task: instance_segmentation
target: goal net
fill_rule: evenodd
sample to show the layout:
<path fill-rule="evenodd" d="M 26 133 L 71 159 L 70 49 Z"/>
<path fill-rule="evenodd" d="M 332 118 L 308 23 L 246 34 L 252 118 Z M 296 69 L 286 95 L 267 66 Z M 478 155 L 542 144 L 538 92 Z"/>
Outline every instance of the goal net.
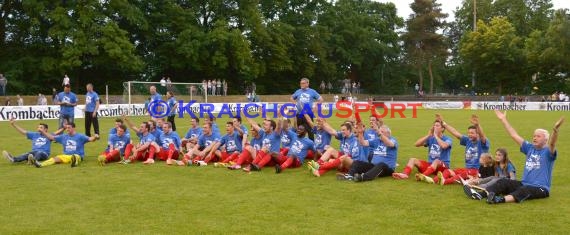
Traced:
<path fill-rule="evenodd" d="M 163 96 L 163 100 L 166 100 L 166 92 L 171 90 L 177 100 L 183 100 L 187 102 L 191 100 L 196 100 L 197 103 L 203 103 L 207 102 L 208 94 L 204 89 L 202 83 L 172 83 L 162 84 L 159 82 L 151 82 L 129 81 L 123 83 L 124 90 L 123 93 L 123 99 L 130 104 L 141 104 L 146 102 L 150 98 L 150 94 L 149 90 L 151 86 L 155 86 L 157 88 L 157 92 Z"/>

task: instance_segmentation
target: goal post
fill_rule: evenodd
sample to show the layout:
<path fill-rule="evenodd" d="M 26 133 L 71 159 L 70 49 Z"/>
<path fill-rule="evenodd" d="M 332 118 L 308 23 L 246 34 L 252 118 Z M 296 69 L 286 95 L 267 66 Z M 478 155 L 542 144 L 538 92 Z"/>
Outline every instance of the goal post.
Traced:
<path fill-rule="evenodd" d="M 166 100 L 166 92 L 171 90 L 177 100 L 183 100 L 187 102 L 191 100 L 195 100 L 199 103 L 207 103 L 208 95 L 202 83 L 170 83 L 162 84 L 157 82 L 127 81 L 123 83 L 123 100 L 128 102 L 130 104 L 141 104 L 146 102 L 150 97 L 150 92 L 149 90 L 151 86 L 156 86 L 157 92 L 163 96 L 163 100 Z"/>

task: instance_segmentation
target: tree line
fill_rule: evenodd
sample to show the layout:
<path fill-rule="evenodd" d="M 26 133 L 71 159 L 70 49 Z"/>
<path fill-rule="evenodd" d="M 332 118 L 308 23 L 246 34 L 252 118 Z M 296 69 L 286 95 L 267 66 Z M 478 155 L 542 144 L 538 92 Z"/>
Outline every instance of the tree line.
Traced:
<path fill-rule="evenodd" d="M 208 0 L 58 0 L 30 1 L 6 0 L 0 3 L 0 70 L 9 80 L 9 85 L 14 91 L 28 94 L 48 92 L 60 83 L 64 74 L 70 75 L 75 90 L 82 90 L 89 81 L 97 87 L 109 85 L 111 93 L 122 93 L 122 82 L 132 80 L 158 82 L 162 76 L 170 76 L 174 82 L 200 82 L 205 79 L 225 79 L 229 85 L 229 93 L 242 94 L 244 85 L 255 81 L 258 94 L 289 93 L 296 88 L 301 77 L 309 77 L 315 89 L 321 81 L 331 82 L 340 88 L 340 81 L 347 78 L 360 82 L 368 94 L 402 94 L 413 92 L 416 82 L 427 93 L 446 92 L 533 93 L 549 93 L 567 88 L 570 48 L 570 22 L 567 10 L 553 10 L 551 0 L 465 0 L 455 12 L 454 21 L 446 22 L 446 15 L 441 12 L 441 3 L 436 0 L 415 0 L 411 5 L 413 12 L 406 20 L 398 16 L 395 5 L 367 0 Z M 475 31 L 473 21 L 474 7 L 478 18 Z"/>

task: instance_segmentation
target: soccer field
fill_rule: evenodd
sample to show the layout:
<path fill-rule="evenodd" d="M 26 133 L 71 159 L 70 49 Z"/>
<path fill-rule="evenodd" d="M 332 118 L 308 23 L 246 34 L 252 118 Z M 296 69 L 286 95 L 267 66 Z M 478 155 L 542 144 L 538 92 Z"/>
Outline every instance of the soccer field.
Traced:
<path fill-rule="evenodd" d="M 410 180 L 396 180 L 385 178 L 363 183 L 337 181 L 333 171 L 319 178 L 312 176 L 305 167 L 285 171 L 277 175 L 271 166 L 259 172 L 248 173 L 212 167 L 180 167 L 168 166 L 161 162 L 149 166 L 138 163 L 129 165 L 109 164 L 103 168 L 97 164 L 96 157 L 105 147 L 108 131 L 114 119 L 100 119 L 102 136 L 101 141 L 87 144 L 85 161 L 78 167 L 72 168 L 68 165 L 57 165 L 39 169 L 25 164 L 12 164 L 5 160 L 0 163 L 0 224 L 0 234 L 46 233 L 53 234 L 124 234 L 221 233 L 250 234 L 254 233 L 299 234 L 442 234 L 481 234 L 496 233 L 519 234 L 567 234 L 568 219 L 565 215 L 570 214 L 570 161 L 568 155 L 570 151 L 570 127 L 567 122 L 561 127 L 558 145 L 558 158 L 555 163 L 550 198 L 526 201 L 520 204 L 489 205 L 484 202 L 467 199 L 459 185 L 438 186 Z M 516 167 L 518 180 L 523 175 L 524 156 L 506 132 L 492 111 L 468 111 L 464 110 L 442 111 L 418 110 L 417 118 L 403 118 L 383 119 L 399 142 L 398 172 L 411 156 L 426 159 L 427 149 L 412 146 L 418 138 L 427 134 L 436 112 L 442 114 L 447 123 L 464 133 L 469 125 L 469 118 L 472 113 L 479 115 L 482 127 L 491 142 L 491 152 L 500 147 L 508 148 L 510 158 Z M 523 138 L 530 139 L 535 128 L 551 130 L 554 123 L 567 112 L 528 111 L 524 112 L 508 111 L 508 119 Z M 6 122 L 0 122 L 0 148 L 15 155 L 29 150 L 32 144 Z M 464 150 L 457 139 L 453 137 L 452 168 L 464 166 L 463 154 Z M 190 124 L 187 118 L 176 120 L 179 134 L 184 135 Z M 34 130 L 39 121 L 19 121 L 18 124 L 28 130 Z M 61 144 L 52 144 L 52 155 L 62 152 Z M 77 130 L 84 134 L 83 119 L 77 119 Z M 56 130 L 56 120 L 47 120 L 51 131 Z M 328 121 L 338 128 L 342 120 L 334 118 Z M 223 131 L 225 118 L 216 121 Z M 132 118 L 136 123 L 144 118 Z M 338 142 L 333 139 L 333 146 L 338 147 Z"/>

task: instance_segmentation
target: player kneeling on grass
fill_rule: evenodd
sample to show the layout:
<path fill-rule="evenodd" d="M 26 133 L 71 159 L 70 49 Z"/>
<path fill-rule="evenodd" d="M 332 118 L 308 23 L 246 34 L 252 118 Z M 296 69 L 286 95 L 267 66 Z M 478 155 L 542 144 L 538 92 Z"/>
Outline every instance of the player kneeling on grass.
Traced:
<path fill-rule="evenodd" d="M 297 136 L 293 140 L 290 146 L 286 157 L 281 155 L 279 162 L 283 162 L 280 164 L 276 164 L 275 167 L 276 173 L 280 173 L 284 170 L 288 168 L 294 168 L 302 166 L 303 163 L 309 152 L 310 151 L 314 151 L 314 142 L 306 136 L 307 132 L 304 125 L 298 125 L 296 132 Z"/>
<path fill-rule="evenodd" d="M 556 142 L 557 142 L 559 129 L 564 120 L 564 117 L 560 118 L 554 125 L 552 135 L 549 135 L 548 131 L 543 129 L 536 129 L 533 135 L 532 142 L 526 141 L 522 138 L 510 124 L 507 119 L 506 114 L 498 110 L 495 110 L 496 115 L 510 136 L 520 147 L 520 151 L 526 155 L 526 161 L 523 175 L 520 181 L 503 178 L 499 180 L 493 185 L 487 187 L 488 196 L 487 203 L 491 204 L 509 202 L 523 202 L 524 200 L 544 198 L 548 198 L 551 185 L 553 165 L 557 157 Z"/>
<path fill-rule="evenodd" d="M 135 160 L 142 161 L 146 161 L 149 157 L 153 157 L 155 153 L 155 149 L 150 147 L 155 141 L 155 137 L 149 133 L 150 128 L 150 124 L 147 122 L 142 122 L 139 128 L 131 124 L 131 128 L 136 132 L 139 139 L 139 143 L 135 145 L 131 144 L 127 144 L 124 154 L 124 159 L 120 163 L 124 164 L 128 164 Z M 127 121 L 129 124 L 131 123 Z"/>
<path fill-rule="evenodd" d="M 162 123 L 162 128 L 163 130 L 159 137 L 156 141 L 151 144 L 150 148 L 154 150 L 159 159 L 165 161 L 167 165 L 171 165 L 175 163 L 179 156 L 179 151 L 181 143 L 180 139 L 177 133 L 172 130 L 172 125 L 170 122 Z M 148 164 L 154 164 L 154 156 L 150 156 L 145 163 Z"/>
<path fill-rule="evenodd" d="M 62 144 L 63 148 L 63 154 L 50 158 L 45 161 L 41 162 L 41 163 L 34 158 L 28 159 L 38 168 L 55 164 L 64 163 L 64 164 L 71 163 L 71 167 L 75 167 L 83 160 L 84 156 L 84 147 L 85 143 L 95 141 L 99 139 L 98 133 L 91 137 L 87 137 L 86 135 L 75 132 L 75 123 L 71 122 L 64 125 L 67 133 L 65 134 L 54 136 L 44 130 L 39 130 L 41 134 L 47 137 L 48 139 L 56 142 Z"/>
<path fill-rule="evenodd" d="M 346 122 L 341 125 L 340 131 L 334 130 L 323 118 L 323 129 L 340 141 L 339 147 L 340 151 L 338 151 L 331 147 L 328 148 L 318 161 L 310 161 L 307 165 L 313 175 L 319 177 L 332 169 L 337 169 L 342 172 L 346 173 L 350 169 L 352 154 L 354 152 L 359 153 L 359 148 L 356 136 L 353 133 L 353 128 L 351 122 Z"/>
<path fill-rule="evenodd" d="M 216 167 L 226 167 L 230 166 L 229 162 L 237 160 L 239 155 L 242 151 L 243 129 L 241 132 L 235 131 L 240 129 L 239 123 L 235 122 L 226 122 L 226 135 L 223 136 L 220 141 L 220 145 L 219 149 L 214 152 L 215 156 L 220 162 L 213 165 Z M 210 159 L 215 160 L 217 159 Z"/>
<path fill-rule="evenodd" d="M 219 134 L 213 131 L 211 123 L 205 123 L 202 130 L 203 132 L 198 139 L 198 143 L 194 147 L 194 148 L 184 155 L 183 159 L 180 161 L 176 161 L 177 165 L 182 165 L 180 166 L 195 164 L 201 166 L 205 166 L 208 164 L 204 161 L 207 157 L 211 158 L 219 144 L 220 138 Z"/>
<path fill-rule="evenodd" d="M 432 178 L 425 177 L 437 172 L 441 172 L 447 169 L 450 165 L 450 156 L 452 144 L 452 139 L 443 134 L 445 129 L 441 120 L 435 120 L 427 135 L 417 140 L 415 144 L 416 147 L 421 147 L 423 146 L 428 148 L 428 161 L 421 160 L 416 158 L 410 158 L 403 172 L 404 173 L 393 173 L 392 176 L 396 179 L 407 179 L 412 171 L 413 167 L 416 167 L 420 173 L 416 174 L 416 180 L 428 180 Z"/>
<path fill-rule="evenodd" d="M 31 157 L 37 161 L 42 161 L 48 159 L 50 154 L 51 146 L 51 141 L 47 137 L 42 134 L 42 131 L 47 132 L 48 128 L 48 124 L 40 123 L 37 128 L 38 132 L 33 132 L 27 131 L 22 128 L 16 124 L 15 119 L 10 119 L 10 124 L 19 132 L 24 135 L 26 135 L 27 139 L 31 140 L 32 144 L 32 150 L 15 157 L 6 151 L 2 151 L 4 156 L 9 162 L 16 163 L 26 161 L 30 164 L 32 163 L 27 160 Z M 61 133 L 64 129 L 61 129 L 56 132 L 57 134 Z"/>
<path fill-rule="evenodd" d="M 108 138 L 108 144 L 107 148 L 98 158 L 98 163 L 102 166 L 109 162 L 113 162 L 121 160 L 121 156 L 124 155 L 126 146 L 130 143 L 130 135 L 126 133 L 126 126 L 123 124 L 118 125 L 120 126 L 115 127 L 116 134 L 111 134 Z"/>
<path fill-rule="evenodd" d="M 367 141 L 362 133 L 358 133 L 358 140 L 361 145 L 365 147 L 368 146 L 373 151 L 371 159 L 361 159 L 353 161 L 349 174 L 353 174 L 355 182 L 369 181 L 381 177 L 391 176 L 396 166 L 398 150 L 398 141 L 391 135 L 391 131 L 389 127 L 385 125 L 379 126 L 373 125 L 375 129 L 374 130 L 378 138 L 372 138 Z"/>

